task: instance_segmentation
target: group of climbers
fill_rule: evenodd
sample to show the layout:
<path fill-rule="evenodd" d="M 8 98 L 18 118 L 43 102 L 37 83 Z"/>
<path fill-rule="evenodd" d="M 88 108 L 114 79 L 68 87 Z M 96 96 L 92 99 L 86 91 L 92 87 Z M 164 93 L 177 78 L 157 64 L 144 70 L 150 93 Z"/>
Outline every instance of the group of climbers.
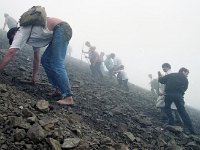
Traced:
<path fill-rule="evenodd" d="M 11 46 L 8 51 L 2 59 L 0 65 L 0 71 L 2 71 L 11 60 L 17 52 L 17 51 L 21 49 L 23 45 L 28 44 L 32 46 L 34 51 L 34 55 L 33 72 L 32 78 L 33 84 L 35 81 L 35 76 L 38 71 L 39 67 L 39 48 L 48 45 L 42 57 L 41 62 L 44 68 L 48 78 L 50 82 L 55 89 L 55 94 L 60 94 L 62 98 L 56 102 L 60 104 L 70 106 L 74 104 L 70 85 L 64 62 L 68 44 L 72 36 L 72 30 L 68 23 L 57 18 L 51 18 L 47 17 L 47 22 L 46 20 L 48 31 L 39 26 L 35 26 L 17 27 L 17 23 L 7 14 L 5 14 L 5 23 L 3 28 L 4 30 L 7 23 L 9 30 L 7 35 Z M 158 95 L 158 101 L 156 105 L 160 109 L 162 113 L 166 115 L 170 125 L 175 125 L 175 122 L 172 111 L 176 116 L 178 122 L 182 119 L 184 124 L 193 135 L 195 133 L 190 118 L 185 109 L 183 96 L 188 87 L 188 83 L 187 76 L 189 74 L 189 70 L 185 68 L 181 68 L 178 73 L 170 73 L 171 67 L 169 63 L 164 63 L 162 66 L 163 71 L 165 72 L 165 76 L 162 76 L 160 72 L 158 72 L 158 80 L 153 80 L 152 75 L 148 75 L 151 80 L 152 92 Z M 128 82 L 128 78 L 125 71 L 125 67 L 120 59 L 116 57 L 115 53 L 108 54 L 104 60 L 105 52 L 98 53 L 95 46 L 92 46 L 88 41 L 84 44 L 90 49 L 87 51 L 83 51 L 83 53 L 88 55 L 87 58 L 89 59 L 91 72 L 93 77 L 97 79 L 103 79 L 104 76 L 102 72 L 103 65 L 107 69 L 109 78 L 116 78 L 120 86 L 122 86 L 125 90 L 129 91 Z M 33 32 L 37 35 L 31 35 L 30 32 Z M 41 34 L 42 31 L 45 34 Z"/>
<path fill-rule="evenodd" d="M 114 77 L 116 77 L 117 80 L 120 87 L 121 87 L 127 91 L 129 91 L 128 82 L 128 78 L 126 73 L 124 69 L 125 68 L 120 59 L 116 57 L 116 56 L 114 53 L 108 54 L 104 60 L 105 53 L 104 52 L 100 52 L 100 54 L 96 51 L 96 47 L 91 45 L 91 43 L 87 41 L 85 44 L 89 49 L 88 51 L 82 51 L 82 53 L 87 54 L 87 56 L 84 56 L 89 59 L 90 63 L 90 67 L 92 75 L 95 79 L 103 79 L 103 75 L 104 76 L 102 72 L 105 72 L 104 67 L 107 69 L 108 75 L 110 79 Z"/>

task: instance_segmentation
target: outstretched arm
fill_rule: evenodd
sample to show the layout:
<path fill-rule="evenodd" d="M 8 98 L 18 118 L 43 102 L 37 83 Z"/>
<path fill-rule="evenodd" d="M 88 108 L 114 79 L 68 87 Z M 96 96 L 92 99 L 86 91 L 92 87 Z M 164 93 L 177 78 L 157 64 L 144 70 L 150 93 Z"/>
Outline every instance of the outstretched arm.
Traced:
<path fill-rule="evenodd" d="M 11 60 L 14 56 L 16 54 L 17 48 L 12 48 L 8 49 L 8 50 L 6 54 L 5 54 L 0 64 L 0 71 L 2 71 L 5 67 Z"/>
<path fill-rule="evenodd" d="M 33 67 L 32 78 L 32 82 L 35 83 L 35 78 L 37 73 L 38 73 L 40 61 L 40 48 L 38 48 L 34 50 L 34 54 Z"/>

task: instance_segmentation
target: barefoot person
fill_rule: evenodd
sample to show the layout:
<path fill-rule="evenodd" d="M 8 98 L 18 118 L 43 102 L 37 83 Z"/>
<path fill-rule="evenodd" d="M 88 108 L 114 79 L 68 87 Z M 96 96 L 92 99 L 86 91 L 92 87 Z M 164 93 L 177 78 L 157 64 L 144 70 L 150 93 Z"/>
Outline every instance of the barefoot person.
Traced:
<path fill-rule="evenodd" d="M 49 81 L 53 86 L 56 90 L 57 94 L 59 90 L 62 97 L 63 98 L 57 101 L 59 104 L 72 105 L 74 104 L 68 76 L 66 71 L 64 62 L 68 44 L 71 38 L 72 34 L 72 30 L 68 23 L 61 20 L 57 18 L 51 18 L 47 17 L 47 28 L 42 28 L 42 26 L 31 26 L 33 25 L 17 28 L 13 28 L 8 31 L 7 35 L 9 39 L 9 43 L 12 44 L 3 58 L 0 64 L 0 71 L 4 69 L 5 67 L 11 60 L 18 50 L 22 49 L 22 48 L 26 43 L 32 46 L 34 51 L 33 72 L 32 77 L 32 81 L 35 82 L 35 77 L 38 71 L 39 67 L 39 55 L 40 47 L 44 47 L 44 46 L 48 45 L 42 56 L 41 61 L 43 67 L 47 75 Z"/>

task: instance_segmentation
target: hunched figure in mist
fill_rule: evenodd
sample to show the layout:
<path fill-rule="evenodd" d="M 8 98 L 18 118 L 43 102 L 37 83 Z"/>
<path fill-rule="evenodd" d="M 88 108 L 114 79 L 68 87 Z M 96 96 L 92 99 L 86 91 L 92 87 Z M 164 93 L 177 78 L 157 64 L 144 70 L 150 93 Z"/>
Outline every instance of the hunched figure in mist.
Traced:
<path fill-rule="evenodd" d="M 39 57 L 40 51 L 40 47 L 44 47 L 48 45 L 45 51 L 42 56 L 41 61 L 47 75 L 49 81 L 55 89 L 55 94 L 61 94 L 62 98 L 56 102 L 60 103 L 58 104 L 73 105 L 74 102 L 72 96 L 71 88 L 69 83 L 69 79 L 66 71 L 64 61 L 65 63 L 65 57 L 67 49 L 67 46 L 72 36 L 72 30 L 69 24 L 57 18 L 51 18 L 47 17 L 47 27 L 45 28 L 38 26 L 32 26 L 32 25 L 24 27 L 17 28 L 13 28 L 8 31 L 7 35 L 9 39 L 9 43 L 12 44 L 3 58 L 0 64 L 0 71 L 4 69 L 5 67 L 11 60 L 18 50 L 22 49 L 22 48 L 26 43 L 32 46 L 34 51 L 33 71 L 32 76 L 32 82 L 35 83 L 35 77 L 39 69 L 39 64 L 40 62 Z"/>
<path fill-rule="evenodd" d="M 114 64 L 113 59 L 115 58 L 115 54 L 114 53 L 110 53 L 112 54 L 107 55 L 105 60 L 104 61 L 104 65 L 105 65 L 107 70 L 108 70 L 109 77 L 112 78 L 113 74 Z"/>
<path fill-rule="evenodd" d="M 153 95 L 157 95 L 158 97 L 159 93 L 159 85 L 157 84 L 159 84 L 157 79 L 153 79 L 153 78 L 152 74 L 150 74 L 147 76 L 151 79 L 150 80 L 151 91 Z"/>
<path fill-rule="evenodd" d="M 101 69 L 102 59 L 99 54 L 96 50 L 96 47 L 91 45 L 88 41 L 84 44 L 89 47 L 89 50 L 87 52 L 83 51 L 81 52 L 89 55 L 85 57 L 88 58 L 90 62 L 90 66 L 91 72 L 93 77 L 98 79 L 99 78 L 103 78 L 103 75 Z"/>
<path fill-rule="evenodd" d="M 185 104 L 184 100 L 184 96 L 183 98 L 185 92 L 188 88 L 188 81 L 187 77 L 189 73 L 189 70 L 183 67 L 183 68 L 180 69 L 178 73 L 172 73 L 162 77 L 160 73 L 158 74 L 159 76 L 159 82 L 166 85 L 165 90 L 165 111 L 169 120 L 169 124 L 172 125 L 174 125 L 175 124 L 173 115 L 172 114 L 171 106 L 172 102 L 174 102 L 181 117 L 184 123 L 184 124 L 192 134 L 195 134 L 195 132 L 190 118 L 187 112 L 186 112 L 184 104 Z"/>
<path fill-rule="evenodd" d="M 4 31 L 6 26 L 7 25 L 9 29 L 16 27 L 17 27 L 17 21 L 12 17 L 8 15 L 10 14 L 5 13 L 4 15 L 5 19 L 3 29 Z"/>
<path fill-rule="evenodd" d="M 120 65 L 117 70 L 114 71 L 115 74 L 116 72 L 118 76 L 117 79 L 120 87 L 122 87 L 127 91 L 129 91 L 128 82 L 128 77 L 124 69 L 125 68 L 124 65 Z"/>

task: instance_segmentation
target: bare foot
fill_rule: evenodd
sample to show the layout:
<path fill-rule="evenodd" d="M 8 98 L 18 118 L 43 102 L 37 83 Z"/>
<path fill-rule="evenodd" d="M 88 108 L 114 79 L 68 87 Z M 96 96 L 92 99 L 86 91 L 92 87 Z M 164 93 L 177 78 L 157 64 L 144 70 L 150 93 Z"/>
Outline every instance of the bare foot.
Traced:
<path fill-rule="evenodd" d="M 63 99 L 57 101 L 57 103 L 64 105 L 74 105 L 74 101 L 72 97 L 70 96 L 71 97 L 67 97 Z"/>

